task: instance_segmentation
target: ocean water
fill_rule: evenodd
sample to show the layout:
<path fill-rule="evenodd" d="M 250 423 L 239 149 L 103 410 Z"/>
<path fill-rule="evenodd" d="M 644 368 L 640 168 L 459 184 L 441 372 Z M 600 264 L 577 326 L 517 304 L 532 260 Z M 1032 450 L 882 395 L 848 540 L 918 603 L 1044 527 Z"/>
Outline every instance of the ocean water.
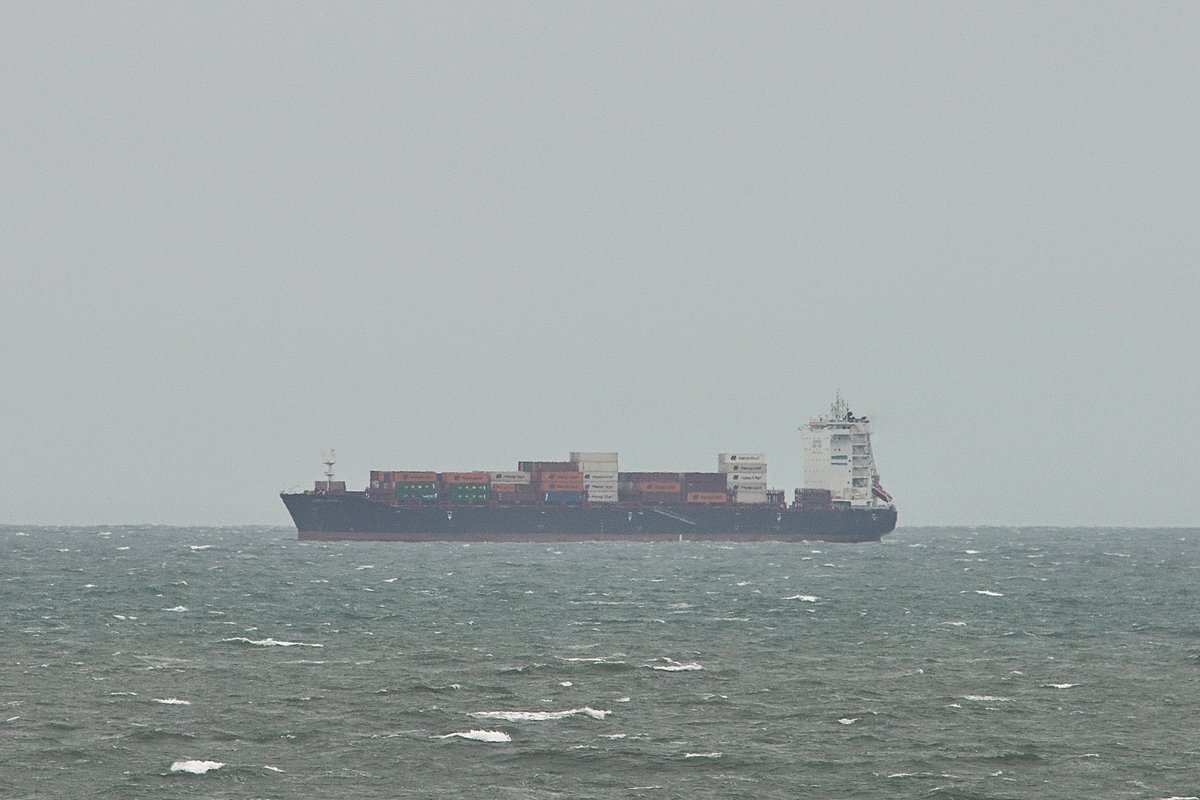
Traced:
<path fill-rule="evenodd" d="M 671 543 L 457 544 L 308 543 L 283 528 L 36 528 L 0 527 L 0 797 L 7 798 L 853 798 L 1158 798 L 1200 797 L 1200 530 L 1018 529 L 902 529 L 876 545 Z"/>

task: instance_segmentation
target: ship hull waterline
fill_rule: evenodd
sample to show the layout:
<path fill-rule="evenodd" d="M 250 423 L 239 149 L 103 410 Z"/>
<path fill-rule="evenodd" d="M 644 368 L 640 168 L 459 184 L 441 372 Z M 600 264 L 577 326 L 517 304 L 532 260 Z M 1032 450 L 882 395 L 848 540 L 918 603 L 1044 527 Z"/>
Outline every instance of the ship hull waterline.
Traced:
<path fill-rule="evenodd" d="M 368 500 L 359 495 L 286 494 L 280 495 L 296 524 L 299 540 L 425 542 L 714 541 L 778 541 L 875 542 L 896 528 L 895 507 L 813 510 L 769 507 L 611 506 L 391 505 Z"/>

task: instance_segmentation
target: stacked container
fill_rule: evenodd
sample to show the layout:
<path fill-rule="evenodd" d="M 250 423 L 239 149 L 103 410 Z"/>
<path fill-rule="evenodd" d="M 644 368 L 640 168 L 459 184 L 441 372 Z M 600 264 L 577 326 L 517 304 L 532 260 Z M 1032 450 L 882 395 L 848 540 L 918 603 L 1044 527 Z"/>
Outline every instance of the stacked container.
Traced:
<path fill-rule="evenodd" d="M 572 452 L 569 457 L 582 477 L 584 495 L 589 503 L 616 503 L 618 499 L 618 454 L 614 452 Z"/>
<path fill-rule="evenodd" d="M 715 504 L 722 504 L 728 501 L 726 474 L 719 472 L 705 473 L 701 472 L 690 472 L 680 474 L 686 503 Z"/>
<path fill-rule="evenodd" d="M 394 495 L 397 501 L 402 503 L 411 501 L 428 502 L 436 501 L 439 496 L 436 483 L 432 481 L 413 481 L 409 482 L 396 482 L 392 484 Z"/>
<path fill-rule="evenodd" d="M 764 453 L 720 453 L 718 459 L 718 470 L 725 475 L 727 486 L 731 499 L 736 503 L 767 504 L 767 465 Z"/>

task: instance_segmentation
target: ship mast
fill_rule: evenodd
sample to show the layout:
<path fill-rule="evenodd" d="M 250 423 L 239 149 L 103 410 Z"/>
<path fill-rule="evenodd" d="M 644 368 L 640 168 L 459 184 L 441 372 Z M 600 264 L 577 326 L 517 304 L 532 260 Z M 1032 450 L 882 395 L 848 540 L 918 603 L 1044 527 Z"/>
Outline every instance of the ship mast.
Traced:
<path fill-rule="evenodd" d="M 326 485 L 325 489 L 326 493 L 332 493 L 332 481 L 334 476 L 333 467 L 336 462 L 335 455 L 335 451 L 332 447 L 327 454 L 323 458 L 323 463 L 326 467 L 325 475 L 326 479 Z"/>

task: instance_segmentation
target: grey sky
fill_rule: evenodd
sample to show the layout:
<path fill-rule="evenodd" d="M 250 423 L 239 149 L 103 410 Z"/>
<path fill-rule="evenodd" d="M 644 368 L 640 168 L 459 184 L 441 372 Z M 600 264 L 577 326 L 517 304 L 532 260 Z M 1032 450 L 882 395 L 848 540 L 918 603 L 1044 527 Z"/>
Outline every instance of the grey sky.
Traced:
<path fill-rule="evenodd" d="M 766 450 L 775 486 L 801 483 L 800 423 L 826 410 L 838 388 L 875 423 L 877 462 L 905 523 L 1196 525 L 1200 437 L 1197 303 L 1200 299 L 1200 4 L 757 4 L 509 3 L 486 4 L 5 4 L 0 7 L 0 121 L 3 471 L 0 522 L 288 523 L 276 493 L 319 477 L 321 451 L 337 446 L 339 476 L 361 487 L 369 469 L 502 469 L 575 450 L 620 450 L 624 469 L 714 469 L 719 450 Z"/>

